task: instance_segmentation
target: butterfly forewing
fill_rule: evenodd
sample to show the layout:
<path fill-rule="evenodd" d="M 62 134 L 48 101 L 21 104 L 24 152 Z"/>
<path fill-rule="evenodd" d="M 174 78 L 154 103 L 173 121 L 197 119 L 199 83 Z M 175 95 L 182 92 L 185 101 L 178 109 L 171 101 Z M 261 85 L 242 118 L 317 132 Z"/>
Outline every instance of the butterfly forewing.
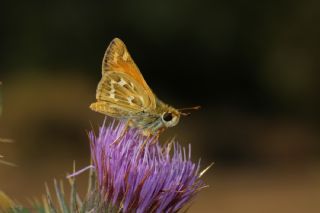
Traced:
<path fill-rule="evenodd" d="M 133 115 L 143 111 L 152 111 L 156 108 L 155 97 L 143 78 L 138 68 L 135 64 L 122 41 L 116 38 L 110 44 L 105 54 L 102 66 L 102 78 L 97 87 L 96 98 L 98 102 L 92 105 L 91 108 L 96 111 L 118 117 Z"/>
<path fill-rule="evenodd" d="M 115 71 L 120 73 L 124 73 L 130 76 L 134 79 L 135 79 L 137 83 L 143 87 L 148 96 L 152 103 L 152 107 L 154 108 L 155 107 L 155 103 L 156 101 L 153 93 L 150 88 L 145 81 L 139 69 L 133 60 L 125 45 L 120 39 L 116 38 L 112 40 L 112 41 L 109 45 L 105 53 L 102 64 L 102 75 L 106 74 L 110 71 Z"/>

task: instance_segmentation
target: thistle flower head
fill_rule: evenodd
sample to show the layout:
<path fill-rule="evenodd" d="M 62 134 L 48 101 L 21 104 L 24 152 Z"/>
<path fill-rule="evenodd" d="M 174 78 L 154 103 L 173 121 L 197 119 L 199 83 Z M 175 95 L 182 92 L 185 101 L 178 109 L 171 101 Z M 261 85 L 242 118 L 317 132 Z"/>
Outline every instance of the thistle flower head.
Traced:
<path fill-rule="evenodd" d="M 188 152 L 176 142 L 172 142 L 162 147 L 154 138 L 147 138 L 139 134 L 138 130 L 132 129 L 127 130 L 119 143 L 113 143 L 123 132 L 125 127 L 125 123 L 113 124 L 107 127 L 104 125 L 100 127 L 98 136 L 95 136 L 93 132 L 88 133 L 91 143 L 91 153 L 97 177 L 98 184 L 103 201 L 118 207 L 123 212 L 177 212 L 188 203 L 193 196 L 206 185 L 200 179 L 200 173 L 199 171 L 200 163 L 195 164 L 191 160 L 191 147 L 189 146 Z"/>

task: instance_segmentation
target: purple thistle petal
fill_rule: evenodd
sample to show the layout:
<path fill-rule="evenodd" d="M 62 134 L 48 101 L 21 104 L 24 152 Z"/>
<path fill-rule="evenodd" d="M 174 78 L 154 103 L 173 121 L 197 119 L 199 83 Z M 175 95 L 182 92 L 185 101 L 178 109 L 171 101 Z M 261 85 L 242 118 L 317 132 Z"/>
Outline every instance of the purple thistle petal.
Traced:
<path fill-rule="evenodd" d="M 125 128 L 125 124 L 112 122 L 112 124 L 106 127 L 105 125 L 99 128 L 99 135 L 95 136 L 92 130 L 89 134 L 91 153 L 101 194 L 105 202 L 121 208 L 122 212 L 177 212 L 205 185 L 199 177 L 200 161 L 196 164 L 191 161 L 191 145 L 189 144 L 188 152 L 176 142 L 172 142 L 165 146 L 161 146 L 154 138 L 147 138 L 139 134 L 138 130 L 130 129 L 125 132 L 124 136 L 118 144 L 113 142 L 121 135 Z"/>

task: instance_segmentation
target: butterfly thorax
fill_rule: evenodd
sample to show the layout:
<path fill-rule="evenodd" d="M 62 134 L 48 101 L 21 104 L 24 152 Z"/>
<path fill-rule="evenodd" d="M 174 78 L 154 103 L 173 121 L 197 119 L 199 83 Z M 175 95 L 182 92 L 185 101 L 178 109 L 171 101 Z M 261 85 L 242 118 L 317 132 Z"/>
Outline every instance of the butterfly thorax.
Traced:
<path fill-rule="evenodd" d="M 172 107 L 167 105 L 162 102 L 158 100 L 157 101 L 157 105 L 154 111 L 143 111 L 137 116 L 135 116 L 131 117 L 130 122 L 129 121 L 130 126 L 141 129 L 143 134 L 147 136 L 152 135 L 156 135 L 160 133 L 166 129 L 170 127 L 172 127 L 178 124 L 180 118 L 180 114 L 179 111 Z"/>

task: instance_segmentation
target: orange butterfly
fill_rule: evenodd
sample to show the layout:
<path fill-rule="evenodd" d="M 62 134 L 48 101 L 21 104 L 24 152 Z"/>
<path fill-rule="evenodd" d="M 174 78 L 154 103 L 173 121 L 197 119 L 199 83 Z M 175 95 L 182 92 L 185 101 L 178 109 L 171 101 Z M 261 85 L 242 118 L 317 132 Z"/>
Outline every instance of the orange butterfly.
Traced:
<path fill-rule="evenodd" d="M 130 126 L 138 128 L 142 130 L 143 135 L 148 136 L 153 135 L 157 135 L 165 129 L 177 125 L 181 115 L 187 115 L 187 113 L 183 113 L 182 110 L 191 109 L 198 109 L 198 107 L 188 108 L 178 110 L 173 107 L 166 104 L 159 100 L 148 86 L 138 68 L 131 57 L 124 43 L 120 39 L 115 38 L 110 43 L 105 53 L 102 64 L 102 78 L 99 83 L 96 92 L 96 97 L 97 101 L 89 106 L 94 111 L 123 120 L 127 120 Z"/>

